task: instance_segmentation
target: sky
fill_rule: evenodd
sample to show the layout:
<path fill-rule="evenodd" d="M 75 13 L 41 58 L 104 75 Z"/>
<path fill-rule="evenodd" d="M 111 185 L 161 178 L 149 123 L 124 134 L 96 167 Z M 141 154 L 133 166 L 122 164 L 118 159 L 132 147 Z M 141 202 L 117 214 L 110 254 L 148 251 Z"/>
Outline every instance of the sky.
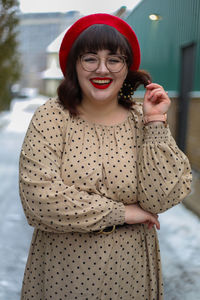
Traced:
<path fill-rule="evenodd" d="M 77 10 L 81 12 L 81 13 L 85 15 L 93 13 L 97 13 L 101 12 L 106 13 L 112 13 L 122 6 L 126 6 L 126 8 L 131 10 L 142 0 L 97 0 L 99 1 L 91 0 L 52 0 L 54 1 L 48 0 L 19 0 L 20 5 L 20 9 L 23 13 L 40 12 L 66 12 L 72 10 Z"/>

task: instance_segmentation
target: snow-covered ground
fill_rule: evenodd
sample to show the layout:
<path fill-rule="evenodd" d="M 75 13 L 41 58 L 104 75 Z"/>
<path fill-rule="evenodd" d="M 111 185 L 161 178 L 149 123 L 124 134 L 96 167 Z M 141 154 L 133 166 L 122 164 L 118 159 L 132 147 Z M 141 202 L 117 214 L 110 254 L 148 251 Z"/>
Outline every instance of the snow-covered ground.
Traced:
<path fill-rule="evenodd" d="M 37 96 L 37 97 L 25 99 L 19 99 L 17 98 L 12 101 L 10 107 L 10 111 L 5 111 L 0 113 L 0 130 L 2 127 L 3 131 L 7 132 L 24 133 L 28 127 L 30 121 L 34 111 L 36 110 L 38 106 L 42 105 L 48 99 L 44 96 Z"/>
<path fill-rule="evenodd" d="M 22 99 L 14 99 L 11 105 L 11 110 L 0 113 L 0 216 L 0 300 L 19 300 L 22 280 L 29 247 L 32 234 L 32 228 L 28 226 L 22 208 L 18 192 L 18 167 L 19 155 L 24 136 L 29 123 L 36 108 L 44 103 L 47 98 L 40 96 L 38 96 L 33 98 L 24 100 Z"/>
<path fill-rule="evenodd" d="M 161 227 L 159 234 L 163 271 L 165 290 L 165 300 L 200 300 L 200 219 L 182 205 L 179 205 L 159 216 Z"/>
<path fill-rule="evenodd" d="M 18 163 L 19 153 L 25 132 L 35 109 L 47 100 L 43 97 L 26 100 L 15 99 L 11 106 L 11 111 L 0 113 L 0 181 L 1 185 L 0 190 L 0 210 L 1 214 L 0 223 L 0 300 L 19 300 L 22 279 L 29 246 L 32 233 L 32 229 L 28 226 L 23 212 L 18 194 Z M 160 215 L 161 230 L 159 232 L 165 290 L 165 300 L 200 300 L 200 220 L 193 213 L 189 211 L 182 205 L 178 205 L 172 209 Z"/>

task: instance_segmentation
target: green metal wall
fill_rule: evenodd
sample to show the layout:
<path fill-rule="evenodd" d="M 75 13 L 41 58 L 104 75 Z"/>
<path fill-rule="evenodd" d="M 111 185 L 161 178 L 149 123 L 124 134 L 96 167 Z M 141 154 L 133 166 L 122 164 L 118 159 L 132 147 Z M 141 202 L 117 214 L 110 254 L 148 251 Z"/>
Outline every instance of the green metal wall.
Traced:
<path fill-rule="evenodd" d="M 194 91 L 200 91 L 200 0 L 143 0 L 131 13 L 126 20 L 132 27 L 136 33 L 140 43 L 142 56 L 141 65 L 141 69 L 146 69 L 151 73 L 154 82 L 158 82 L 167 89 L 177 91 L 179 91 L 181 48 L 192 43 L 196 43 L 196 59 L 195 64 Z M 154 13 L 159 15 L 163 18 L 158 21 L 152 21 L 149 19 L 149 15 Z"/>

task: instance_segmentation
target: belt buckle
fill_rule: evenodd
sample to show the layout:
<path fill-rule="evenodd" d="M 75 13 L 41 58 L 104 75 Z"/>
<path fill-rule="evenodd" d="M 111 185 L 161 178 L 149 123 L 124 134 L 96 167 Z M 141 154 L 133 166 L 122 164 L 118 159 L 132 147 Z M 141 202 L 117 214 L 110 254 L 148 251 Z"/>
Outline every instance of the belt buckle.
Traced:
<path fill-rule="evenodd" d="M 100 230 L 95 233 L 97 234 L 101 234 L 108 235 L 114 232 L 116 228 L 116 225 L 112 225 L 114 226 L 111 226 L 111 230 L 109 231 L 104 231 L 106 228 Z M 108 226 L 107 228 L 109 228 Z"/>

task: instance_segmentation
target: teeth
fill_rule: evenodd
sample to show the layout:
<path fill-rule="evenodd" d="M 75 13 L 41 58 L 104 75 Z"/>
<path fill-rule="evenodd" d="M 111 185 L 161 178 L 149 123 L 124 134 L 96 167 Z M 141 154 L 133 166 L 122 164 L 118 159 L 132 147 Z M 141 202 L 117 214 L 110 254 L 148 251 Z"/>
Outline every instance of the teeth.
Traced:
<path fill-rule="evenodd" d="M 92 80 L 92 82 L 99 84 L 107 84 L 111 82 L 111 80 Z"/>

